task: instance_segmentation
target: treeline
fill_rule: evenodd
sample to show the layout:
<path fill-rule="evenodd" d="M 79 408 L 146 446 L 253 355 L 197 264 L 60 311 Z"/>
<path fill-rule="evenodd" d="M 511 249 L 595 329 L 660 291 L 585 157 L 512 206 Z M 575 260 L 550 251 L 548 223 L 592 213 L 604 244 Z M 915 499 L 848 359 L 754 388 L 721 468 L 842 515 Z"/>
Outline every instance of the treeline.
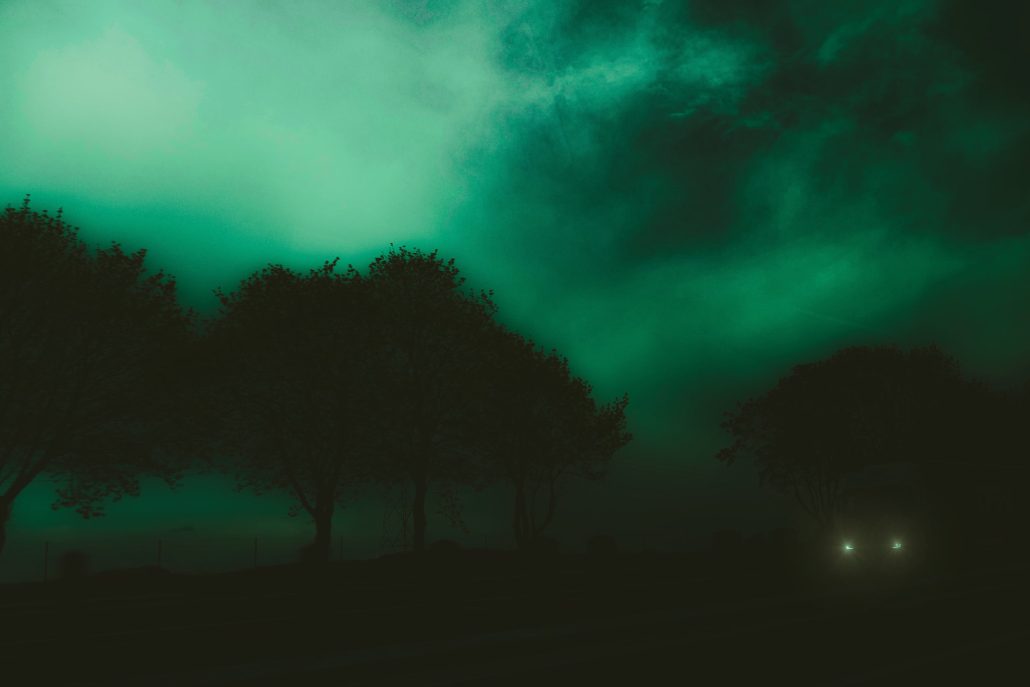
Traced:
<path fill-rule="evenodd" d="M 35 478 L 50 477 L 58 492 L 54 507 L 73 507 L 86 518 L 102 514 L 104 502 L 139 493 L 140 478 L 156 475 L 173 484 L 191 469 L 214 470 L 235 476 L 242 487 L 286 493 L 314 525 L 313 558 L 328 560 L 334 510 L 363 486 L 408 486 L 413 549 L 424 549 L 427 535 L 427 500 L 432 489 L 453 521 L 460 521 L 457 488 L 509 484 L 513 532 L 520 547 L 534 547 L 556 515 L 561 487 L 568 478 L 599 479 L 614 453 L 630 441 L 625 415 L 627 396 L 599 404 L 588 382 L 571 373 L 567 359 L 498 324 L 491 292 L 469 290 L 453 261 L 417 249 L 393 248 L 373 261 L 364 273 L 329 262 L 304 274 L 273 264 L 244 279 L 232 292 L 217 292 L 221 309 L 206 321 L 178 303 L 174 278 L 145 270 L 145 251 L 125 252 L 118 244 L 91 252 L 61 216 L 31 210 L 28 197 L 19 208 L 7 207 L 0 219 L 0 552 L 14 500 Z"/>
<path fill-rule="evenodd" d="M 746 459 L 757 469 L 760 482 L 790 497 L 823 533 L 833 534 L 861 506 L 861 500 L 873 500 L 886 518 L 896 511 L 915 513 L 938 540 L 956 550 L 972 550 L 989 541 L 1008 538 L 1011 545 L 1020 539 L 1030 517 L 1025 497 L 1026 480 L 1030 473 L 1030 383 L 1001 390 L 963 372 L 955 358 L 933 345 L 905 350 L 896 346 L 857 346 L 845 348 L 824 359 L 795 366 L 768 391 L 743 401 L 725 415 L 723 426 L 732 441 L 716 455 L 727 464 Z M 905 478 L 871 483 L 862 477 L 878 468 Z"/>

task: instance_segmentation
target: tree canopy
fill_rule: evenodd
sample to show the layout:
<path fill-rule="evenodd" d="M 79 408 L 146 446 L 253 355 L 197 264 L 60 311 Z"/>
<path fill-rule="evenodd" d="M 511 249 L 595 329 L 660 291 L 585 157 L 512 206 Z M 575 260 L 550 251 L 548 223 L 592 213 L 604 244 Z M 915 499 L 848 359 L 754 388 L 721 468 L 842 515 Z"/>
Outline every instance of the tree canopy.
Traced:
<path fill-rule="evenodd" d="M 933 346 L 906 351 L 895 347 L 848 347 L 821 361 L 796 366 L 773 389 L 745 401 L 725 416 L 723 427 L 734 441 L 718 453 L 718 459 L 730 464 L 745 457 L 755 461 L 761 482 L 789 495 L 823 528 L 832 526 L 846 505 L 845 477 L 871 465 L 895 462 L 936 462 L 959 451 L 964 403 L 970 389 L 953 358 Z"/>
<path fill-rule="evenodd" d="M 279 265 L 270 266 L 245 279 L 232 294 L 219 293 L 221 312 L 208 331 L 208 347 L 216 374 L 211 378 L 212 398 L 217 399 L 223 412 L 216 445 L 229 456 L 240 485 L 262 491 L 273 489 L 287 492 L 295 501 L 293 513 L 305 511 L 316 525 L 315 556 L 324 561 L 329 555 L 333 510 L 367 472 L 379 425 L 373 402 L 375 348 L 371 336 L 369 303 L 365 283 L 353 268 L 339 274 L 333 261 L 302 275 Z"/>
<path fill-rule="evenodd" d="M 141 474 L 157 474 L 174 481 L 181 467 L 159 450 L 167 398 L 164 392 L 172 359 L 190 335 L 193 317 L 178 304 L 174 280 L 162 272 L 147 273 L 144 249 L 128 254 L 117 244 L 92 252 L 78 237 L 77 230 L 56 216 L 33 212 L 27 198 L 19 209 L 8 207 L 0 217 L 0 546 L 14 500 L 37 476 L 48 475 L 57 487 L 56 507 L 73 507 L 84 517 L 102 515 L 104 501 L 138 493 Z"/>
<path fill-rule="evenodd" d="M 469 290 L 453 259 L 445 261 L 434 251 L 392 247 L 386 254 L 377 258 L 370 264 L 366 279 L 374 309 L 374 321 L 379 350 L 376 385 L 390 447 L 384 453 L 388 461 L 388 481 L 407 481 L 412 491 L 413 546 L 417 550 L 425 549 L 427 524 L 427 498 L 432 482 L 444 488 L 443 497 L 453 500 L 452 486 L 476 482 L 475 463 L 471 438 L 477 403 L 477 378 L 483 369 L 481 352 L 494 325 L 495 306 L 490 292 Z M 459 513 L 453 503 L 446 513 L 455 518 Z"/>
<path fill-rule="evenodd" d="M 526 338 L 499 328 L 493 338 L 488 373 L 483 379 L 488 390 L 479 429 L 482 449 L 488 463 L 487 470 L 514 487 L 512 523 L 516 541 L 521 548 L 529 547 L 541 537 L 554 518 L 560 493 L 570 477 L 597 479 L 602 476 L 612 455 L 632 439 L 626 427 L 625 409 L 629 399 L 625 396 L 605 405 L 597 405 L 590 384 L 571 373 L 568 360 L 555 351 L 545 352 Z"/>
<path fill-rule="evenodd" d="M 454 263 L 433 252 L 394 247 L 371 263 L 365 276 L 332 260 L 304 274 L 274 263 L 242 280 L 231 292 L 217 291 L 220 311 L 201 328 L 177 300 L 175 281 L 163 272 L 147 272 L 144 250 L 128 253 L 118 245 L 91 251 L 63 219 L 32 211 L 27 199 L 20 209 L 8 208 L 0 219 L 0 512 L 0 548 L 13 501 L 38 475 L 48 474 L 58 486 L 55 507 L 75 507 L 85 518 L 102 514 L 104 501 L 138 493 L 141 476 L 158 475 L 173 483 L 201 452 L 213 469 L 235 475 L 239 487 L 283 492 L 293 499 L 292 514 L 308 513 L 315 525 L 313 551 L 317 560 L 328 560 L 334 511 L 360 486 L 374 484 L 408 489 L 415 550 L 425 549 L 430 488 L 452 523 L 462 524 L 457 489 L 503 482 L 514 488 L 513 527 L 521 547 L 536 541 L 555 517 L 559 493 L 569 477 L 600 478 L 613 454 L 630 440 L 625 417 L 626 397 L 599 405 L 588 382 L 570 372 L 569 361 L 498 325 L 491 292 L 469 289 Z"/>

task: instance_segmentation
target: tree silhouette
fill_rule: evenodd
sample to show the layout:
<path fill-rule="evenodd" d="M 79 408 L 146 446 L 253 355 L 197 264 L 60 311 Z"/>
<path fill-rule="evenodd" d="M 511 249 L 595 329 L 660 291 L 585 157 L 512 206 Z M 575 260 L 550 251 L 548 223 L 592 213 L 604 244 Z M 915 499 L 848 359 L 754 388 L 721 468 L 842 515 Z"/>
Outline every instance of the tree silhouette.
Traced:
<path fill-rule="evenodd" d="M 482 362 L 479 352 L 493 325 L 494 306 L 490 293 L 463 289 L 464 280 L 453 260 L 445 261 L 434 252 L 392 247 L 388 253 L 379 257 L 369 266 L 367 279 L 375 309 L 374 321 L 380 354 L 376 368 L 377 405 L 388 428 L 389 445 L 382 450 L 385 479 L 407 481 L 413 486 L 412 517 L 414 550 L 425 550 L 427 525 L 426 506 L 430 483 L 443 485 L 445 501 L 451 506 L 444 513 L 456 518 L 458 511 L 451 485 L 475 481 L 474 458 L 470 436 L 477 401 L 475 380 Z"/>
<path fill-rule="evenodd" d="M 181 469 L 159 449 L 167 399 L 162 389 L 173 361 L 189 335 L 193 314 L 182 311 L 176 299 L 175 281 L 161 272 L 146 274 L 144 250 L 126 254 L 118 244 L 93 252 L 78 238 L 77 230 L 64 222 L 60 212 L 54 217 L 32 211 L 27 197 L 20 208 L 7 207 L 0 220 L 0 551 L 6 540 L 6 526 L 15 499 L 34 480 L 45 473 L 55 482 L 58 498 L 53 507 L 73 507 L 85 518 L 103 514 L 103 501 L 138 492 L 140 475 L 153 472 L 173 482 Z"/>
<path fill-rule="evenodd" d="M 290 514 L 308 513 L 316 527 L 310 556 L 322 563 L 329 558 L 333 513 L 346 496 L 346 488 L 360 483 L 367 472 L 367 458 L 378 427 L 369 391 L 373 386 L 370 318 L 366 284 L 353 268 L 337 274 L 334 260 L 304 276 L 275 264 L 245 279 L 232 294 L 218 293 L 222 309 L 208 331 L 211 396 L 224 409 L 216 447 L 231 458 L 227 467 L 237 475 L 240 488 L 284 491 L 296 500 Z"/>
<path fill-rule="evenodd" d="M 492 353 L 489 374 L 483 377 L 488 394 L 479 425 L 480 439 L 494 471 L 514 488 L 512 523 L 516 542 L 520 548 L 531 548 L 553 521 L 562 487 L 570 476 L 598 480 L 615 452 L 632 439 L 626 428 L 625 409 L 629 400 L 625 396 L 607 405 L 597 406 L 588 383 L 572 374 L 567 360 L 553 351 L 547 354 L 525 338 L 498 328 L 492 338 Z"/>
<path fill-rule="evenodd" d="M 743 457 L 753 458 L 758 468 L 761 482 L 793 497 L 824 531 L 835 525 L 847 503 L 845 476 L 877 463 L 940 461 L 959 450 L 958 438 L 968 418 L 962 416 L 960 400 L 969 391 L 954 360 L 934 346 L 905 351 L 894 347 L 848 347 L 821 361 L 797 366 L 770 391 L 741 403 L 736 410 L 726 414 L 723 426 L 734 442 L 719 452 L 717 458 L 729 464 Z"/>

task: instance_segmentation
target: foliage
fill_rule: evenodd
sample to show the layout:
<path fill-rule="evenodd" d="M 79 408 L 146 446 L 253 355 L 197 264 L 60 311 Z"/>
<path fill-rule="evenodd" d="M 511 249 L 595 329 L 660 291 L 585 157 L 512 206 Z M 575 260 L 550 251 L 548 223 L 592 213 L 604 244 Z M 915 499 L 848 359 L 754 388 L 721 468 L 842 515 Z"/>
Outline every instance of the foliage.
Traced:
<path fill-rule="evenodd" d="M 141 474 L 158 474 L 174 482 L 180 468 L 158 449 L 168 434 L 163 414 L 168 367 L 190 334 L 193 314 L 183 311 L 177 302 L 175 280 L 161 272 L 147 273 L 144 249 L 128 254 L 117 244 L 91 252 L 62 217 L 32 211 L 27 197 L 19 209 L 8 207 L 0 217 L 0 517 L 0 531 L 13 501 L 40 474 L 48 474 L 58 487 L 55 507 L 73 507 L 85 518 L 102 515 L 104 501 L 138 493 Z"/>
<path fill-rule="evenodd" d="M 444 261 L 437 253 L 391 247 L 388 253 L 373 260 L 366 279 L 374 308 L 372 325 L 377 336 L 376 403 L 386 427 L 383 434 L 391 440 L 382 450 L 380 478 L 387 483 L 408 480 L 413 486 L 412 512 L 413 546 L 422 551 L 426 541 L 426 503 L 430 482 L 445 485 L 470 484 L 476 480 L 471 438 L 478 399 L 476 395 L 483 343 L 491 328 L 496 309 L 490 292 L 467 290 L 453 259 Z M 460 527 L 460 508 L 449 488 L 444 493 L 442 513 Z"/>
<path fill-rule="evenodd" d="M 961 403 L 969 389 L 953 359 L 935 347 L 917 348 L 907 352 L 895 347 L 852 347 L 839 351 L 825 360 L 797 366 L 769 392 L 741 403 L 735 411 L 727 413 L 723 425 L 734 441 L 716 456 L 728 464 L 742 458 L 752 458 L 759 470 L 760 482 L 789 495 L 824 528 L 832 526 L 846 505 L 845 476 L 873 464 L 936 460 L 955 451 L 957 431 L 962 422 Z"/>
<path fill-rule="evenodd" d="M 555 351 L 546 353 L 525 338 L 498 327 L 493 333 L 489 372 L 482 380 L 486 392 L 479 428 L 479 439 L 482 452 L 487 458 L 486 472 L 511 484 L 515 490 L 513 525 L 517 542 L 524 547 L 540 536 L 553 520 L 561 491 L 571 477 L 599 480 L 615 452 L 632 440 L 626 426 L 625 409 L 629 401 L 626 396 L 599 407 L 588 383 L 572 374 L 567 360 Z"/>
<path fill-rule="evenodd" d="M 403 535 L 417 550 L 425 547 L 427 494 L 433 484 L 442 516 L 464 530 L 458 489 L 504 479 L 516 487 L 515 520 L 521 543 L 538 540 L 554 516 L 557 498 L 568 477 L 599 478 L 613 454 L 630 440 L 625 417 L 626 397 L 599 406 L 588 383 L 570 372 L 567 360 L 497 326 L 491 292 L 469 290 L 453 261 L 415 249 L 393 248 L 373 261 L 365 278 L 352 267 L 338 273 L 335 260 L 304 274 L 273 264 L 244 279 L 232 293 L 217 292 L 222 308 L 198 338 L 192 314 L 178 306 L 174 279 L 145 271 L 145 250 L 127 254 L 119 245 L 91 252 L 61 217 L 31 211 L 27 199 L 20 209 L 7 208 L 0 226 L 0 430 L 0 525 L 5 524 L 13 499 L 38 475 L 47 473 L 58 482 L 56 506 L 75 507 L 85 518 L 101 514 L 104 501 L 138 493 L 140 475 L 157 474 L 174 483 L 184 468 L 186 455 L 203 452 L 216 469 L 234 472 L 241 488 L 282 491 L 294 497 L 292 513 L 306 512 L 316 522 L 313 556 L 327 558 L 333 512 L 357 485 L 374 482 L 406 494 Z"/>
<path fill-rule="evenodd" d="M 334 506 L 343 502 L 347 488 L 362 480 L 376 436 L 377 418 L 372 401 L 372 359 L 375 350 L 371 336 L 369 303 L 364 282 L 353 268 L 337 274 L 335 260 L 302 276 L 280 265 L 272 265 L 246 278 L 232 294 L 218 293 L 222 308 L 217 319 L 210 325 L 207 340 L 212 389 L 223 408 L 222 424 L 216 436 L 218 449 L 233 458 L 232 467 L 242 488 L 285 491 L 296 500 L 291 514 L 306 511 L 315 521 L 318 554 L 327 557 Z"/>

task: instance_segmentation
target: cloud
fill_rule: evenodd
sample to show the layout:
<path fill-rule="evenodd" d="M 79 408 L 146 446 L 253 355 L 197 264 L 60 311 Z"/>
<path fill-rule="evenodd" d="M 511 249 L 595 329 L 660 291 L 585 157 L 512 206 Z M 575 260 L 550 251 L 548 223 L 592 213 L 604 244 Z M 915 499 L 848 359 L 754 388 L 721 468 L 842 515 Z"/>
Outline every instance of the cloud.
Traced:
<path fill-rule="evenodd" d="M 383 3 L 281 2 L 238 3 L 14 0 L 0 6 L 1 153 L 0 186 L 12 203 L 29 190 L 43 206 L 63 205 L 88 236 L 146 246 L 198 302 L 271 259 L 307 268 L 337 254 L 359 266 L 392 240 L 455 254 L 478 285 L 496 288 L 503 316 L 549 345 L 559 345 L 607 396 L 628 388 L 641 407 L 697 407 L 730 387 L 719 379 L 766 378 L 797 357 L 821 355 L 834 345 L 931 333 L 944 345 L 968 341 L 937 295 L 968 283 L 971 302 L 996 302 L 1009 287 L 984 275 L 1027 230 L 1030 208 L 1023 181 L 1030 176 L 1030 126 L 1012 58 L 1025 47 L 993 50 L 987 37 L 1015 32 L 1022 10 L 985 13 L 964 2 L 919 0 L 852 3 L 695 0 L 691 2 L 398 0 Z M 1030 335 L 1021 333 L 1006 344 L 1010 366 Z M 653 429 L 678 411 L 654 412 Z M 1026 286 L 1019 269 L 1008 267 L 1013 282 Z"/>
<path fill-rule="evenodd" d="M 190 206 L 230 205 L 245 216 L 249 233 L 282 236 L 286 228 L 289 243 L 354 250 L 381 244 L 384 234 L 400 226 L 410 238 L 433 234 L 442 215 L 463 197 L 465 155 L 492 130 L 492 116 L 508 95 L 504 75 L 493 58 L 492 33 L 481 31 L 472 14 L 454 14 L 447 22 L 419 27 L 369 5 L 299 4 L 94 3 L 88 8 L 61 3 L 6 3 L 4 36 L 19 34 L 36 37 L 5 51 L 7 97 L 0 146 L 9 162 L 0 181 L 7 185 L 80 193 L 125 204 L 169 201 Z"/>

